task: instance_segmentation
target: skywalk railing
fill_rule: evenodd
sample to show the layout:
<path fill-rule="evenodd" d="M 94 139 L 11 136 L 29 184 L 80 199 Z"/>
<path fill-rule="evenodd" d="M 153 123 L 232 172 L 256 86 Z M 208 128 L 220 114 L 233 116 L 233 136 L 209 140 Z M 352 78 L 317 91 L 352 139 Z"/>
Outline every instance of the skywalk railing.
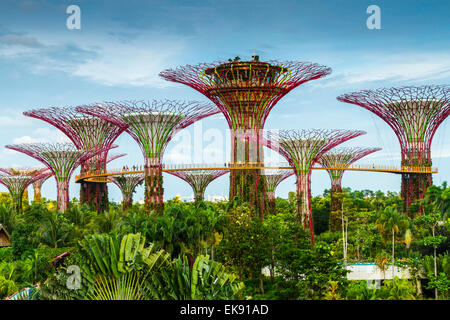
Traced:
<path fill-rule="evenodd" d="M 172 171 L 184 171 L 207 170 L 222 170 L 257 169 L 273 170 L 274 169 L 295 169 L 288 163 L 240 163 L 219 163 L 197 164 L 162 164 L 161 168 L 163 172 Z M 366 164 L 355 164 L 349 165 L 342 163 L 334 163 L 324 166 L 317 163 L 311 168 L 315 170 L 340 170 L 363 171 L 397 173 L 408 173 L 431 174 L 438 173 L 438 169 L 431 167 L 423 167 L 403 166 L 399 167 L 386 165 Z M 132 167 L 124 166 L 122 169 L 96 170 L 85 172 L 75 177 L 76 182 L 88 179 L 93 182 L 98 181 L 110 182 L 110 180 L 103 180 L 98 178 L 103 177 L 107 177 L 116 175 L 120 175 L 140 173 L 145 173 L 145 169 L 143 165 L 133 165 Z"/>

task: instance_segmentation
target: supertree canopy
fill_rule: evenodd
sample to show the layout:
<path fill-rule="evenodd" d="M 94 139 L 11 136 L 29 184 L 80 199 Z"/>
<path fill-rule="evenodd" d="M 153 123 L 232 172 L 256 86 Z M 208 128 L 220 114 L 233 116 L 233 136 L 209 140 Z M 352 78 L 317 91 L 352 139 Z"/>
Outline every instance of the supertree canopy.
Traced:
<path fill-rule="evenodd" d="M 111 123 L 100 118 L 95 117 L 78 112 L 75 107 L 51 107 L 24 112 L 24 115 L 45 121 L 62 131 L 74 144 L 79 150 L 85 150 L 104 149 L 105 151 L 81 163 L 81 173 L 91 170 L 97 170 L 106 169 L 107 154 L 113 143 L 126 128 Z M 102 212 L 108 209 L 108 191 L 106 183 L 95 183 L 86 181 L 82 181 L 80 187 L 80 203 L 87 203 L 98 212 Z"/>
<path fill-rule="evenodd" d="M 169 69 L 160 73 L 161 77 L 167 80 L 184 84 L 189 86 L 203 94 L 216 104 L 227 120 L 231 133 L 231 162 L 256 163 L 263 163 L 263 149 L 260 145 L 260 135 L 268 115 L 271 110 L 280 99 L 294 88 L 305 82 L 323 77 L 330 73 L 331 69 L 324 66 L 307 62 L 299 62 L 259 61 L 259 56 L 254 56 L 252 61 L 242 61 L 237 56 L 234 61 L 209 63 L 204 63 L 194 66 L 188 65 L 174 69 Z M 236 196 L 254 206 L 256 210 L 256 214 L 263 218 L 267 199 L 265 183 L 260 169 L 245 169 L 230 171 L 230 200 Z"/>
<path fill-rule="evenodd" d="M 431 167 L 431 147 L 432 139 L 439 126 L 450 114 L 450 86 L 440 85 L 432 85 L 428 86 L 409 86 L 397 88 L 384 88 L 376 90 L 365 90 L 342 95 L 336 98 L 340 101 L 358 105 L 374 113 L 386 122 L 394 131 L 400 143 L 401 150 L 402 166 L 410 166 Z M 402 178 L 401 194 L 405 202 L 405 210 L 407 213 L 410 204 L 423 197 L 427 188 L 432 185 L 431 173 L 403 173 Z"/>
<path fill-rule="evenodd" d="M 12 174 L 4 174 L 0 175 L 0 183 L 6 186 L 10 193 L 12 200 L 14 210 L 18 213 L 22 213 L 22 201 L 24 192 L 29 185 L 36 181 L 40 179 L 48 173 L 46 170 L 38 169 L 33 171 L 27 170 L 27 172 Z M 7 170 L 2 170 L 0 171 L 4 172 Z"/>
<path fill-rule="evenodd" d="M 219 177 L 229 172 L 229 170 L 185 170 L 181 171 L 169 171 L 169 173 L 187 182 L 193 189 L 195 202 L 197 203 L 204 200 L 204 193 L 208 185 L 213 181 Z"/>
<path fill-rule="evenodd" d="M 151 102 L 145 102 L 141 101 L 135 102 L 107 103 L 79 107 L 77 110 L 84 113 L 99 117 L 105 120 L 122 127 L 127 127 L 127 131 L 139 145 L 142 151 L 145 161 L 145 206 L 147 214 L 152 210 L 162 213 L 163 208 L 162 165 L 162 158 L 167 145 L 174 135 L 196 121 L 219 112 L 212 104 L 203 103 L 194 101 L 184 102 L 180 101 L 168 100 L 158 101 L 154 100 Z"/>
<path fill-rule="evenodd" d="M 314 241 L 314 236 L 311 205 L 311 201 L 310 182 L 312 166 L 317 162 L 321 155 L 336 146 L 348 140 L 367 133 L 365 131 L 355 130 L 356 131 L 337 129 L 311 129 L 309 130 L 281 130 L 274 134 L 270 131 L 266 132 L 265 137 L 266 141 L 265 144 L 270 148 L 277 151 L 286 158 L 290 165 L 294 167 L 297 180 L 297 213 L 300 218 L 301 224 L 305 229 L 309 226 L 312 241 Z"/>
<path fill-rule="evenodd" d="M 144 173 L 133 173 L 129 174 L 126 174 L 118 176 L 113 176 L 112 179 L 113 183 L 117 185 L 120 189 L 122 193 L 123 198 L 122 205 L 123 211 L 125 211 L 132 206 L 133 198 L 133 193 L 137 185 L 144 181 L 145 177 Z"/>
<path fill-rule="evenodd" d="M 74 145 L 70 143 L 30 143 L 28 144 L 7 145 L 6 148 L 27 154 L 28 155 L 43 163 L 54 174 L 57 185 L 57 209 L 63 212 L 67 209 L 69 202 L 69 180 L 74 170 L 88 159 L 96 155 L 106 152 L 110 148 L 96 149 L 88 151 L 79 149 Z"/>
<path fill-rule="evenodd" d="M 342 191 L 341 181 L 346 168 L 360 159 L 374 152 L 381 150 L 381 148 L 343 147 L 340 147 L 332 149 L 321 156 L 318 161 L 322 166 L 326 168 L 331 180 L 331 189 L 330 193 L 331 199 L 331 207 L 329 223 L 329 227 L 330 231 L 339 231 L 341 227 L 341 221 L 339 214 L 342 204 L 342 198 L 338 196 Z"/>
<path fill-rule="evenodd" d="M 269 205 L 269 210 L 272 214 L 276 214 L 276 202 L 275 191 L 279 184 L 286 179 L 291 176 L 295 174 L 294 170 L 280 169 L 276 169 L 274 170 L 265 170 L 264 175 L 266 182 L 266 189 Z"/>
<path fill-rule="evenodd" d="M 108 164 L 113 161 L 117 159 L 127 155 L 128 154 L 123 153 L 121 154 L 108 154 L 106 162 L 106 164 Z"/>

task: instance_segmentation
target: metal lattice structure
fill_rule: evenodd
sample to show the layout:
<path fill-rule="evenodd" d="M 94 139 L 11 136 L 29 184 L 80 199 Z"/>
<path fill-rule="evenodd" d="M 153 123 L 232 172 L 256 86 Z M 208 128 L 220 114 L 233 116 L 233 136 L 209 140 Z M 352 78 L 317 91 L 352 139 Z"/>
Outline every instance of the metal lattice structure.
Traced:
<path fill-rule="evenodd" d="M 340 101 L 358 105 L 374 113 L 386 122 L 393 130 L 399 141 L 401 149 L 402 166 L 420 166 L 431 167 L 432 162 L 431 155 L 431 147 L 432 139 L 439 126 L 450 114 L 450 86 L 440 85 L 432 85 L 428 86 L 408 86 L 397 88 L 384 88 L 376 90 L 365 90 L 342 95 L 336 98 Z M 431 174 L 402 174 L 402 181 L 401 194 L 405 202 L 405 210 L 408 214 L 408 209 L 411 203 L 423 198 L 427 188 L 433 184 Z"/>
<path fill-rule="evenodd" d="M 8 189 L 11 196 L 14 210 L 18 213 L 22 213 L 22 201 L 24 192 L 29 185 L 36 181 L 40 179 L 47 174 L 46 169 L 41 169 L 29 170 L 23 171 L 19 169 L 3 169 L 0 171 L 4 172 L 8 170 L 11 170 L 13 174 L 4 174 L 0 175 L 0 183 L 4 185 Z"/>
<path fill-rule="evenodd" d="M 279 169 L 277 170 L 265 170 L 264 175 L 266 182 L 266 191 L 268 199 L 269 206 L 269 210 L 272 214 L 276 214 L 276 202 L 275 191 L 279 184 L 286 179 L 291 176 L 295 174 L 294 170 Z"/>
<path fill-rule="evenodd" d="M 311 191 L 310 187 L 312 167 L 324 153 L 338 145 L 350 139 L 357 137 L 367 133 L 360 130 L 326 129 L 311 129 L 309 130 L 281 130 L 273 134 L 271 131 L 265 133 L 265 144 L 272 149 L 279 152 L 295 169 L 297 189 L 297 212 L 302 225 L 305 229 L 309 227 L 312 241 L 314 242 L 314 234 L 311 205 Z"/>
<path fill-rule="evenodd" d="M 28 156 L 32 157 L 41 162 L 54 174 L 57 185 L 57 209 L 63 212 L 67 209 L 69 202 L 69 180 L 73 172 L 80 164 L 85 163 L 89 158 L 105 152 L 110 148 L 97 149 L 89 151 L 79 149 L 74 145 L 70 143 L 30 143 L 26 144 L 7 145 L 6 148 L 27 154 Z"/>
<path fill-rule="evenodd" d="M 163 200 L 162 171 L 162 158 L 166 147 L 175 134 L 195 122 L 208 116 L 218 113 L 220 111 L 211 104 L 193 101 L 181 102 L 183 101 L 167 100 L 158 101 L 154 100 L 150 102 L 138 101 L 128 101 L 117 103 L 112 102 L 87 106 L 78 107 L 78 111 L 88 114 L 99 117 L 116 125 L 123 127 L 127 127 L 126 132 L 131 135 L 141 148 L 145 161 L 145 206 L 147 214 L 153 210 L 161 213 L 164 207 Z"/>
<path fill-rule="evenodd" d="M 49 108 L 36 109 L 22 113 L 27 116 L 42 120 L 61 130 L 72 142 L 78 149 L 85 150 L 104 149 L 105 151 L 81 163 L 81 172 L 84 172 L 99 169 L 106 169 L 107 154 L 113 143 L 126 128 L 111 123 L 100 118 L 84 114 L 77 111 L 75 107 L 53 107 Z M 106 183 L 95 183 L 83 181 L 80 187 L 80 203 L 87 203 L 99 213 L 108 209 L 108 191 Z"/>
<path fill-rule="evenodd" d="M 133 198 L 133 193 L 137 185 L 139 185 L 145 178 L 145 173 L 134 173 L 118 176 L 113 177 L 112 180 L 113 183 L 118 186 L 122 193 L 123 199 L 122 203 L 122 207 L 124 212 L 132 206 Z"/>
<path fill-rule="evenodd" d="M 317 162 L 326 168 L 331 180 L 331 187 L 330 191 L 331 201 L 330 208 L 331 206 L 329 224 L 330 231 L 339 231 L 341 228 L 341 223 L 340 214 L 342 203 L 342 198 L 337 195 L 342 192 L 342 179 L 345 169 L 335 169 L 339 166 L 344 168 L 349 166 L 360 159 L 374 152 L 381 150 L 381 148 L 343 147 L 338 147 L 332 149 L 321 156 Z"/>
<path fill-rule="evenodd" d="M 106 161 L 106 164 L 108 164 L 113 161 L 117 159 L 127 155 L 128 154 L 123 153 L 121 154 L 108 154 Z"/>
<path fill-rule="evenodd" d="M 194 199 L 196 203 L 200 202 L 204 200 L 204 193 L 208 185 L 213 181 L 223 175 L 229 172 L 229 170 L 197 170 L 193 171 L 177 171 L 167 172 L 185 181 L 190 185 L 193 190 L 194 194 Z"/>
<path fill-rule="evenodd" d="M 234 61 L 207 63 L 202 63 L 194 66 L 188 65 L 163 71 L 160 76 L 169 81 L 184 84 L 198 91 L 215 103 L 227 120 L 231 133 L 231 162 L 263 162 L 263 149 L 260 145 L 261 139 L 260 135 L 270 111 L 281 98 L 296 87 L 308 81 L 321 78 L 331 73 L 331 69 L 314 63 L 289 61 L 285 62 L 274 61 L 260 62 L 258 56 L 254 56 L 252 61 L 242 61 L 237 57 Z M 257 216 L 264 217 L 264 209 L 267 204 L 267 196 L 265 190 L 265 183 L 260 170 L 233 170 L 230 174 L 230 200 L 236 196 L 255 207 Z"/>

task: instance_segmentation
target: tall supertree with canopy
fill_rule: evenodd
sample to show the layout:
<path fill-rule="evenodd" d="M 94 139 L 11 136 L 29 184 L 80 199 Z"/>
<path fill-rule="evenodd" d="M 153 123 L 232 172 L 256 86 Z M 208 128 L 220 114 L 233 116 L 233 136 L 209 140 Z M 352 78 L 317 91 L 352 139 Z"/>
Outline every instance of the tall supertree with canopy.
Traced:
<path fill-rule="evenodd" d="M 22 213 L 22 201 L 24 192 L 29 185 L 35 181 L 40 179 L 47 174 L 46 170 L 38 169 L 33 171 L 29 170 L 25 173 L 11 174 L 4 174 L 0 175 L 0 183 L 6 186 L 10 194 L 12 199 L 13 207 L 16 213 Z M 5 170 L 1 170 L 2 172 L 6 172 Z"/>
<path fill-rule="evenodd" d="M 269 208 L 269 212 L 276 215 L 276 202 L 275 191 L 279 184 L 286 179 L 291 176 L 295 174 L 294 170 L 286 169 L 276 169 L 272 170 L 264 170 L 264 176 L 266 180 L 266 183 Z"/>
<path fill-rule="evenodd" d="M 137 186 L 144 181 L 145 177 L 145 173 L 133 173 L 129 174 L 126 174 L 112 177 L 112 182 L 119 187 L 122 193 L 123 198 L 122 203 L 122 208 L 124 212 L 132 206 L 133 200 L 133 193 L 136 187 Z"/>
<path fill-rule="evenodd" d="M 386 122 L 393 130 L 399 141 L 401 150 L 401 166 L 408 166 L 431 167 L 432 163 L 431 154 L 431 145 L 433 137 L 440 124 L 450 115 L 450 86 L 442 85 L 426 85 L 424 86 L 407 86 L 396 88 L 383 88 L 376 90 L 364 90 L 342 95 L 336 98 L 340 101 L 358 105 L 374 113 Z M 409 208 L 410 204 L 423 197 L 427 188 L 432 185 L 432 178 L 431 173 L 403 173 L 402 178 L 401 195 L 405 202 L 405 211 L 410 215 Z"/>
<path fill-rule="evenodd" d="M 342 205 L 342 197 L 338 197 L 341 192 L 342 194 L 342 185 L 341 187 L 342 178 L 346 168 L 360 159 L 374 152 L 381 150 L 381 148 L 344 147 L 338 147 L 332 149 L 321 156 L 318 161 L 327 171 L 331 180 L 330 196 L 331 196 L 329 227 L 330 231 L 339 231 L 341 228 L 341 220 L 339 215 Z"/>
<path fill-rule="evenodd" d="M 154 100 L 150 102 L 140 101 L 128 101 L 117 103 L 110 103 L 96 104 L 88 106 L 81 106 L 77 108 L 77 111 L 99 117 L 121 127 L 127 127 L 126 132 L 131 135 L 141 148 L 145 161 L 145 206 L 147 214 L 154 210 L 161 214 L 164 207 L 163 201 L 162 168 L 162 158 L 167 145 L 176 133 L 197 121 L 214 114 L 220 112 L 214 105 L 202 102 L 190 101 L 185 102 L 172 100 L 164 100 L 160 101 Z"/>
<path fill-rule="evenodd" d="M 159 75 L 166 80 L 187 85 L 203 94 L 216 104 L 227 120 L 231 134 L 231 163 L 252 163 L 259 164 L 263 163 L 263 149 L 260 144 L 262 130 L 270 111 L 281 98 L 296 87 L 308 81 L 321 78 L 331 73 L 331 69 L 321 65 L 307 62 L 299 62 L 259 61 L 259 56 L 253 56 L 252 61 L 241 61 L 239 57 L 227 62 L 202 63 L 195 66 L 188 65 L 163 71 Z M 260 169 L 244 169 L 230 171 L 230 200 L 237 196 L 243 201 L 253 205 L 257 216 L 264 217 L 264 210 L 267 205 L 267 199 L 265 183 Z"/>
<path fill-rule="evenodd" d="M 204 193 L 208 185 L 213 181 L 223 175 L 229 172 L 229 170 L 185 170 L 181 171 L 168 171 L 168 173 L 173 175 L 187 182 L 191 187 L 193 189 L 195 202 L 198 203 L 204 200 Z"/>
<path fill-rule="evenodd" d="M 71 143 L 29 143 L 25 144 L 7 145 L 6 148 L 27 154 L 28 156 L 32 157 L 41 162 L 54 174 L 57 185 L 57 210 L 64 212 L 68 208 L 69 200 L 69 180 L 73 172 L 80 164 L 84 163 L 90 158 L 99 154 L 106 152 L 109 148 L 96 149 L 92 150 L 81 150 Z"/>
<path fill-rule="evenodd" d="M 312 241 L 314 244 L 314 235 L 311 205 L 311 192 L 310 190 L 312 167 L 324 153 L 338 145 L 350 139 L 357 137 L 367 132 L 359 130 L 327 129 L 312 129 L 304 130 L 280 130 L 274 133 L 270 131 L 266 132 L 265 137 L 266 141 L 264 143 L 270 148 L 279 152 L 295 169 L 297 189 L 297 214 L 300 219 L 303 229 L 309 227 Z"/>
<path fill-rule="evenodd" d="M 91 158 L 81 163 L 81 173 L 92 170 L 99 170 L 106 169 L 107 158 L 107 154 L 113 143 L 126 127 L 113 124 L 100 118 L 95 117 L 78 112 L 75 107 L 52 107 L 32 110 L 24 113 L 24 115 L 45 121 L 62 131 L 72 142 L 79 150 L 86 150 L 103 149 L 104 151 Z M 87 203 L 99 213 L 103 212 L 108 209 L 108 189 L 106 183 L 97 183 L 82 180 L 80 187 L 80 203 Z"/>

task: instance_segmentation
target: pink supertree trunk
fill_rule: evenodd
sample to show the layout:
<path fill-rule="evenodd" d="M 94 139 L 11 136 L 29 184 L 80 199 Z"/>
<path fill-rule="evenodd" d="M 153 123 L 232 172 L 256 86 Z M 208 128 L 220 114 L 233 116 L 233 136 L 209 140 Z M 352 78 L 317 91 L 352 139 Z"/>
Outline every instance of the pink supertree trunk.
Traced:
<path fill-rule="evenodd" d="M 160 158 L 154 157 L 156 158 L 147 158 L 145 161 L 145 202 L 146 212 L 154 211 L 162 215 L 164 208 L 163 198 L 162 173 L 162 166 Z"/>
<path fill-rule="evenodd" d="M 300 221 L 304 229 L 308 229 L 309 228 L 311 236 L 312 243 L 314 244 L 314 235 L 312 214 L 311 201 L 310 180 L 311 176 L 311 172 L 307 172 L 309 173 L 304 173 L 298 174 L 297 179 L 297 213 L 300 219 Z"/>
<path fill-rule="evenodd" d="M 132 193 L 122 193 L 123 197 L 122 206 L 123 212 L 126 212 L 132 205 L 133 200 Z"/>
<path fill-rule="evenodd" d="M 57 210 L 63 212 L 64 212 L 68 209 L 69 203 L 69 181 L 57 181 Z"/>

